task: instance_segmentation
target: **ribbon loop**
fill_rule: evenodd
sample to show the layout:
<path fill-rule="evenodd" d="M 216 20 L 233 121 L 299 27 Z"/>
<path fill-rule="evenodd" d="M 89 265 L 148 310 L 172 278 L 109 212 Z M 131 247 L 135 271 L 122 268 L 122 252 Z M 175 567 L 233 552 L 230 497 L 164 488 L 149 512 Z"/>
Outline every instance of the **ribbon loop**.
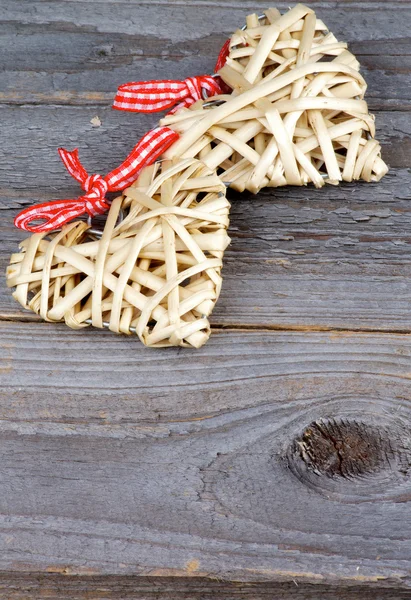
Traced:
<path fill-rule="evenodd" d="M 118 90 L 113 103 L 113 109 L 135 112 L 152 113 L 171 108 L 178 104 L 174 111 L 183 106 L 189 106 L 196 101 L 202 98 L 202 93 L 204 89 L 209 96 L 221 93 L 221 89 L 219 83 L 211 75 L 204 75 L 187 78 L 183 81 L 175 80 L 155 80 L 143 82 L 130 82 L 119 86 Z"/>
<path fill-rule="evenodd" d="M 218 56 L 215 67 L 215 73 L 219 73 L 218 72 L 226 63 L 228 56 L 230 52 L 230 47 L 231 39 L 227 39 L 223 46 L 222 47 Z"/>
<path fill-rule="evenodd" d="M 92 217 L 98 214 L 102 214 L 108 210 L 109 205 L 105 198 L 107 191 L 119 191 L 124 189 L 134 182 L 142 169 L 146 166 L 154 163 L 157 158 L 179 138 L 178 133 L 166 127 L 159 127 L 148 132 L 136 145 L 122 164 L 104 177 L 98 174 L 89 175 L 79 160 L 77 148 L 71 152 L 62 148 L 58 150 L 60 156 L 69 173 L 80 183 L 86 194 L 76 199 L 59 200 L 43 203 L 26 208 L 16 216 L 14 223 L 18 228 L 35 233 L 52 231 L 60 228 L 69 221 L 86 213 Z M 41 223 L 33 225 L 33 221 L 41 220 Z"/>
<path fill-rule="evenodd" d="M 21 211 L 15 218 L 14 223 L 18 228 L 35 233 L 39 233 L 56 230 L 60 228 L 68 221 L 80 216 L 84 213 L 84 201 L 74 199 L 72 200 L 64 200 L 42 203 Z M 34 224 L 35 221 L 42 221 L 37 224 Z"/>

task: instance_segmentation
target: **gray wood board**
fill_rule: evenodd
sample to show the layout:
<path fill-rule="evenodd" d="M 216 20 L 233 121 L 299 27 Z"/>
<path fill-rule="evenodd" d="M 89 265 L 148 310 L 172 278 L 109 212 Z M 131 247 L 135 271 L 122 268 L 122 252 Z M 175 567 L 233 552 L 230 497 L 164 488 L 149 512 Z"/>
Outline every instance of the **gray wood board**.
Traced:
<path fill-rule="evenodd" d="M 31 2 L 25 6 L 11 2 L 0 23 L 0 67 L 4 69 L 0 83 L 0 103 L 110 104 L 118 84 L 128 81 L 161 78 L 180 78 L 213 71 L 216 57 L 225 38 L 242 23 L 252 6 L 219 4 L 182 6 L 178 4 L 106 3 Z M 385 108 L 397 110 L 410 108 L 411 62 L 410 56 L 411 40 L 407 24 L 411 19 L 411 6 L 405 3 L 393 8 L 393 4 L 349 4 L 330 10 L 326 3 L 314 3 L 316 9 L 339 39 L 345 40 L 361 62 L 363 73 L 369 86 L 367 96 L 371 109 Z M 203 11 L 199 20 L 198 15 L 199 7 Z"/>
<path fill-rule="evenodd" d="M 411 348 L 410 336 L 393 335 L 224 332 L 213 336 L 208 346 L 194 353 L 189 350 L 148 352 L 136 342 L 102 332 L 92 335 L 51 325 L 0 322 L 3 359 L 0 433 L 2 452 L 2 494 L 0 498 L 0 534 L 3 540 L 0 570 L 41 571 L 65 569 L 70 574 L 196 575 L 248 581 L 283 580 L 324 583 L 334 581 L 404 587 L 410 584 L 411 535 L 410 492 L 411 449 L 409 444 Z M 313 422 L 324 429 L 324 440 L 350 432 L 358 442 L 350 446 L 323 446 L 316 457 L 303 433 Z M 369 455 L 363 455 L 360 440 L 365 440 Z M 372 455 L 376 447 L 384 451 Z"/>
<path fill-rule="evenodd" d="M 411 132 L 408 113 L 384 111 L 377 114 L 378 132 L 383 144 L 384 157 L 395 167 L 381 183 L 372 185 L 358 183 L 316 190 L 311 187 L 264 190 L 257 196 L 232 194 L 231 234 L 233 242 L 226 256 L 223 293 L 212 320 L 213 326 L 237 326 L 409 330 L 411 323 L 409 315 L 409 212 L 407 196 L 410 183 L 409 165 Z M 3 134 L 9 137 L 9 143 L 1 149 L 0 182 L 2 193 L 0 204 L 4 209 L 15 208 L 34 202 L 79 195 L 79 188 L 64 170 L 55 150 L 59 145 L 80 146 L 81 156 L 90 172 L 105 172 L 119 163 L 138 138 L 156 122 L 157 116 L 137 116 L 99 107 L 2 107 Z M 2 221 L 2 270 L 23 235 L 11 226 L 13 213 L 5 209 Z M 0 295 L 0 312 L 5 317 L 23 315 L 3 285 Z M 102 121 L 101 127 L 93 128 L 89 120 L 97 113 Z M 29 134 L 30 148 L 26 148 Z"/>
<path fill-rule="evenodd" d="M 21 575 L 4 573 L 0 578 L 0 596 L 8 600 L 25 600 L 33 598 L 43 600 L 89 600 L 93 597 L 102 600 L 256 600 L 410 600 L 411 590 L 402 590 L 386 588 L 367 588 L 356 586 L 334 586 L 314 584 L 303 585 L 295 581 L 290 583 L 259 583 L 225 582 L 195 577 L 151 577 L 121 576 L 69 576 L 57 573 L 26 575 Z"/>
<path fill-rule="evenodd" d="M 44 200 L 56 198 L 72 197 L 64 194 L 79 194 L 79 186 L 67 173 L 57 154 L 57 148 L 61 146 L 71 149 L 79 146 L 80 158 L 89 172 L 106 173 L 120 164 L 145 132 L 158 124 L 158 115 L 137 115 L 113 110 L 109 107 L 61 106 L 3 106 L 0 110 L 2 144 L 0 148 L 0 206 L 10 206 L 1 201 L 5 194 L 16 197 L 16 205 L 32 203 L 33 191 L 44 193 Z M 377 138 L 382 144 L 383 157 L 391 167 L 409 167 L 411 154 L 411 124 L 410 113 L 381 111 L 376 113 Z M 90 121 L 97 114 L 102 122 L 101 127 L 94 127 Z M 304 195 L 316 195 L 325 191 L 316 192 L 311 186 L 304 189 Z M 384 182 L 390 180 L 385 178 L 380 185 L 384 191 Z M 403 196 L 407 198 L 407 190 L 403 189 Z"/>
<path fill-rule="evenodd" d="M 10 0 L 2 2 L 2 22 L 19 25 L 48 25 L 51 29 L 60 27 L 63 32 L 76 30 L 104 34 L 121 33 L 134 36 L 138 33 L 162 40 L 165 39 L 174 44 L 184 41 L 206 39 L 211 35 L 228 35 L 243 24 L 247 13 L 262 11 L 270 5 L 274 5 L 284 12 L 291 6 L 285 2 L 273 2 L 257 0 L 253 2 L 231 1 L 209 1 L 205 2 L 167 1 L 159 2 L 148 0 L 142 2 L 109 0 L 96 2 L 80 1 L 52 1 L 34 0 L 29 3 L 18 4 Z M 306 2 L 338 37 L 348 42 L 384 40 L 398 40 L 409 39 L 409 30 L 407 19 L 410 9 L 409 2 L 349 2 L 311 2 Z"/>
<path fill-rule="evenodd" d="M 224 280 L 222 293 L 211 319 L 213 327 L 259 327 L 268 328 L 333 329 L 411 331 L 411 262 L 409 257 L 411 221 L 410 204 L 407 198 L 410 176 L 407 169 L 395 169 L 379 184 L 353 184 L 315 190 L 311 188 L 282 188 L 262 191 L 257 197 L 230 193 L 232 203 L 230 233 L 232 242 L 225 255 L 223 272 Z M 1 212 L 0 233 L 0 269 L 4 273 L 11 253 L 17 251 L 17 243 L 27 235 L 15 229 L 11 222 L 17 210 L 6 208 Z M 11 292 L 3 284 L 0 288 L 0 318 L 38 319 L 33 313 L 25 311 L 12 299 Z M 77 193 L 65 174 L 61 172 L 60 177 L 70 188 L 69 192 L 62 186 L 55 192 L 58 198 Z M 0 198 L 4 207 L 16 207 L 22 200 L 18 193 Z M 25 190 L 24 202 L 45 200 L 36 193 L 30 201 Z M 45 195 L 50 199 L 53 190 Z"/>

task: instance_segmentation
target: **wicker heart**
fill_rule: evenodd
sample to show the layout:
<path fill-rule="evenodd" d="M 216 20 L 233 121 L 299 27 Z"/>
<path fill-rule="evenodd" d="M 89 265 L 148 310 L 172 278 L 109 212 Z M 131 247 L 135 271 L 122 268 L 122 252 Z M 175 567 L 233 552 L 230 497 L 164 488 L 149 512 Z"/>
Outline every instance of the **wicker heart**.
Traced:
<path fill-rule="evenodd" d="M 101 239 L 94 239 L 86 222 L 77 221 L 50 235 L 35 234 L 21 243 L 21 252 L 13 255 L 8 270 L 8 287 L 16 286 L 13 296 L 24 306 L 31 309 L 47 321 L 64 321 L 71 327 L 78 328 L 91 325 L 98 327 L 108 326 L 113 332 L 136 333 L 144 344 L 151 346 L 177 345 L 199 347 L 206 342 L 210 334 L 209 316 L 220 293 L 222 258 L 229 241 L 227 233 L 229 208 L 225 186 L 216 174 L 197 160 L 187 159 L 172 163 L 168 161 L 158 162 L 144 170 L 135 184 L 112 202 Z M 120 213 L 125 218 L 118 223 Z"/>
<path fill-rule="evenodd" d="M 359 63 L 343 42 L 339 42 L 309 7 L 298 5 L 281 16 L 277 9 L 269 9 L 261 16 L 251 15 L 247 18 L 246 27 L 236 32 L 230 42 L 230 53 L 219 75 L 233 90 L 232 95 L 224 95 L 205 103 L 199 102 L 160 122 L 178 131 L 182 136 L 166 153 L 167 157 L 197 157 L 217 172 L 223 180 L 239 191 L 248 190 L 256 193 L 264 186 L 302 185 L 312 182 L 317 188 L 327 183 L 356 180 L 377 181 L 389 170 L 380 157 L 381 145 L 374 139 L 374 120 L 363 98 L 367 86 L 359 71 Z"/>

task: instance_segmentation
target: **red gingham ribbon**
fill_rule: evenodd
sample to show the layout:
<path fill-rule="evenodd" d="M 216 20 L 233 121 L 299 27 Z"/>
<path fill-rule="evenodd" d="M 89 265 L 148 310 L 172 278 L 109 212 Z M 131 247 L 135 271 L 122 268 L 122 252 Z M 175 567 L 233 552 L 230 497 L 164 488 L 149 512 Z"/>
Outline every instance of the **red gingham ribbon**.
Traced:
<path fill-rule="evenodd" d="M 225 64 L 227 60 L 230 50 L 230 44 L 231 40 L 229 38 L 224 44 L 221 49 L 216 62 L 215 69 L 216 75 Z M 220 93 L 231 93 L 231 89 L 219 76 L 217 79 L 219 85 L 222 92 Z"/>
<path fill-rule="evenodd" d="M 159 127 L 150 131 L 141 139 L 121 165 L 103 177 L 97 174 L 89 176 L 79 159 L 77 149 L 71 152 L 61 148 L 57 150 L 68 172 L 80 183 L 86 194 L 74 199 L 57 200 L 36 205 L 26 208 L 16 216 L 14 223 L 18 228 L 35 233 L 44 232 L 60 229 L 64 224 L 85 213 L 92 217 L 108 210 L 109 206 L 105 198 L 106 192 L 122 190 L 130 185 L 137 177 L 142 168 L 155 162 L 158 157 L 178 139 L 179 135 L 174 131 L 166 127 Z M 31 222 L 40 219 L 46 221 L 36 225 L 30 225 Z"/>
<path fill-rule="evenodd" d="M 230 39 L 228 39 L 224 44 L 221 49 L 216 62 L 215 69 L 215 73 L 219 73 L 218 72 L 225 64 L 230 51 Z"/>
<path fill-rule="evenodd" d="M 202 94 L 203 89 L 207 91 L 208 96 L 212 96 L 221 93 L 221 89 L 218 81 L 209 75 L 205 75 L 186 78 L 184 81 L 172 80 L 157 80 L 142 82 L 130 82 L 119 86 L 118 90 L 113 103 L 113 108 L 125 111 L 149 113 L 157 112 L 174 107 L 172 113 L 183 107 L 187 107 L 203 97 Z"/>
<path fill-rule="evenodd" d="M 169 113 L 173 113 L 181 108 L 188 107 L 198 100 L 203 98 L 203 91 L 206 91 L 208 97 L 231 91 L 218 76 L 204 75 L 188 78 L 182 81 L 178 80 L 155 80 L 143 82 L 130 82 L 119 86 L 118 90 L 113 103 L 113 108 L 125 111 L 149 113 L 157 112 L 174 107 Z M 230 40 L 227 40 L 220 51 L 215 68 L 216 73 L 224 66 L 229 52 Z"/>

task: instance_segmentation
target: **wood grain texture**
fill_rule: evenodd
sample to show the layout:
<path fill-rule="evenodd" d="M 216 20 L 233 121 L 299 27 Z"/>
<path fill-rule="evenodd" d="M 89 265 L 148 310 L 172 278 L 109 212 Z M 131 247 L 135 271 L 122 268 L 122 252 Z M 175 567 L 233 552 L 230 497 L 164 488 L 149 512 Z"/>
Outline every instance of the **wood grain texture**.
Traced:
<path fill-rule="evenodd" d="M 347 583 L 405 587 L 411 584 L 409 568 L 411 523 L 411 448 L 409 444 L 411 348 L 410 336 L 227 332 L 214 336 L 209 345 L 195 353 L 185 350 L 148 352 L 133 341 L 105 333 L 63 332 L 59 326 L 0 323 L 4 368 L 2 376 L 0 433 L 2 457 L 0 512 L 1 570 L 95 574 L 188 575 L 245 581 L 286 580 L 325 583 L 339 580 Z M 323 423 L 332 418 L 375 433 L 391 447 L 389 456 L 358 476 L 316 474 L 295 445 L 311 422 Z"/>
<path fill-rule="evenodd" d="M 17 4 L 11 0 L 4 0 L 2 20 L 11 23 L 46 25 L 60 24 L 64 28 L 83 27 L 98 33 L 120 32 L 135 35 L 137 31 L 162 39 L 170 39 L 174 43 L 181 41 L 203 39 L 212 33 L 227 34 L 243 24 L 244 18 L 249 12 L 261 11 L 268 7 L 267 0 L 245 1 L 240 0 L 206 1 L 167 0 L 163 1 L 146 0 L 137 4 L 132 0 L 121 1 L 113 0 L 93 1 L 35 0 L 29 3 Z M 387 5 L 383 2 L 342 2 L 334 3 L 308 0 L 307 4 L 315 10 L 318 15 L 336 35 L 341 36 L 344 32 L 346 41 L 383 39 L 389 40 L 409 37 L 409 30 L 405 16 L 409 10 L 409 2 L 390 2 L 389 21 Z M 279 1 L 275 5 L 282 11 L 289 9 L 288 3 Z M 195 24 L 191 27 L 182 27 L 182 24 Z"/>
<path fill-rule="evenodd" d="M 232 242 L 225 256 L 222 293 L 211 319 L 213 327 L 258 327 L 267 328 L 371 330 L 410 332 L 411 264 L 409 253 L 410 244 L 411 214 L 405 191 L 410 182 L 407 169 L 395 169 L 384 179 L 384 183 L 375 185 L 361 184 L 344 185 L 338 188 L 328 187 L 319 191 L 309 188 L 285 188 L 263 191 L 257 196 L 231 194 L 231 223 L 229 231 Z M 4 272 L 11 253 L 16 251 L 18 241 L 26 236 L 11 224 L 16 209 L 4 209 L 0 225 L 0 269 Z M 33 313 L 25 311 L 12 298 L 11 291 L 0 286 L 0 318 L 38 319 Z M 16 195 L 3 197 L 3 206 L 16 207 L 24 199 Z M 41 201 L 43 197 L 36 196 L 31 201 Z M 60 195 L 70 197 L 69 190 Z M 68 177 L 62 173 L 60 177 L 66 181 Z"/>
<path fill-rule="evenodd" d="M 212 72 L 214 59 L 226 37 L 243 22 L 249 11 L 266 9 L 267 2 L 207 2 L 203 3 L 171 2 L 46 2 L 36 1 L 24 4 L 5 1 L 0 24 L 0 65 L 4 70 L 0 84 L 0 102 L 13 104 L 34 103 L 110 105 L 117 85 L 131 79 L 184 78 L 195 73 Z M 340 3 L 331 5 L 326 2 L 309 2 L 338 38 L 348 42 L 362 64 L 362 71 L 369 85 L 368 98 L 371 109 L 410 109 L 409 88 L 411 84 L 410 37 L 408 24 L 411 19 L 410 3 L 390 3 L 391 10 L 383 3 Z M 276 3 L 282 11 L 288 8 L 287 3 Z M 203 15 L 198 19 L 199 7 Z"/>
<path fill-rule="evenodd" d="M 193 577 L 136 577 L 112 576 L 108 577 L 90 576 L 73 576 L 50 574 L 31 576 L 14 576 L 12 583 L 5 573 L 0 580 L 0 593 L 9 600 L 26 600 L 30 598 L 53 600 L 88 600 L 96 598 L 102 600 L 183 600 L 279 600 L 410 600 L 411 590 L 398 590 L 379 588 L 368 589 L 357 586 L 342 587 L 314 584 L 302 585 L 296 582 L 271 584 L 263 583 L 224 582 Z"/>
<path fill-rule="evenodd" d="M 89 171 L 105 174 L 122 162 L 143 134 L 158 124 L 158 114 L 146 115 L 116 111 L 109 107 L 25 106 L 20 107 L 0 106 L 0 116 L 4 143 L 0 147 L 0 198 L 6 194 L 15 196 L 18 204 L 32 203 L 33 192 L 44 194 L 45 200 L 72 194 L 78 195 L 79 186 L 67 173 L 59 158 L 56 149 L 61 146 L 71 149 L 78 146 L 80 150 L 80 158 Z M 376 114 L 377 137 L 382 145 L 383 159 L 393 168 L 408 168 L 411 155 L 411 124 L 410 113 L 381 111 Z M 94 127 L 90 121 L 97 114 L 102 122 L 101 127 Z M 305 195 L 318 195 L 314 189 L 307 187 L 304 191 Z M 276 197 L 281 191 L 277 189 L 270 192 Z M 0 206 L 9 207 L 2 202 Z"/>
<path fill-rule="evenodd" d="M 395 590 L 382 588 L 369 590 L 358 586 L 341 587 L 309 584 L 303 586 L 294 582 L 289 584 L 279 583 L 274 584 L 258 583 L 225 582 L 201 579 L 197 577 L 184 578 L 168 577 L 127 577 L 115 576 L 107 577 L 89 576 L 69 577 L 65 575 L 43 575 L 14 577 L 12 584 L 5 573 L 0 581 L 0 595 L 3 593 L 7 600 L 26 600 L 30 598 L 53 600 L 88 600 L 96 598 L 100 600 L 182 600 L 271 600 L 352 600 L 410 600 L 411 590 Z"/>

